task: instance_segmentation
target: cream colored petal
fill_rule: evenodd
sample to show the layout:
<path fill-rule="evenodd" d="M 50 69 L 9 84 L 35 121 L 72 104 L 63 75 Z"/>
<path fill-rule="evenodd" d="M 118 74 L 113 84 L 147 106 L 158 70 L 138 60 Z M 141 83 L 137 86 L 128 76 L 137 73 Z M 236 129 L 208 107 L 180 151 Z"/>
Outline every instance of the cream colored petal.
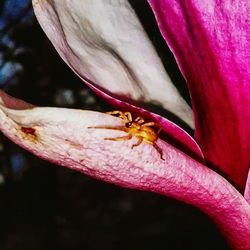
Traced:
<path fill-rule="evenodd" d="M 128 2 L 124 0 L 53 0 L 48 1 L 40 0 L 33 0 L 34 9 L 39 22 L 60 55 L 69 66 L 83 79 L 88 79 L 109 92 L 128 97 L 140 101 L 157 103 L 178 116 L 193 127 L 193 120 L 192 111 L 180 95 L 172 83 L 136 15 Z"/>

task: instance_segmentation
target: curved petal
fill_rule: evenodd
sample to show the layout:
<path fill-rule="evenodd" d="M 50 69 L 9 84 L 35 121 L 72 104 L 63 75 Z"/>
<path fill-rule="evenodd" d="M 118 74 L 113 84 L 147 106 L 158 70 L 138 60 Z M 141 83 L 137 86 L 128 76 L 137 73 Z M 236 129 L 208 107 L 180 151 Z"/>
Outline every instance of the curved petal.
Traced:
<path fill-rule="evenodd" d="M 3 91 L 0 88 L 0 104 L 1 104 L 11 109 L 19 110 L 26 109 L 30 109 L 34 107 L 36 107 L 35 106 L 31 104 L 21 100 L 13 97 L 7 94 Z"/>
<path fill-rule="evenodd" d="M 51 1 L 37 0 L 33 0 L 34 10 L 40 24 L 60 55 L 69 66 L 84 80 L 88 79 L 96 84 L 107 92 L 115 94 L 125 101 L 129 98 L 142 102 L 153 102 L 162 105 L 164 108 L 180 117 L 184 121 L 193 127 L 193 115 L 191 109 L 185 102 L 176 89 L 169 78 L 159 58 L 132 8 L 126 0 L 112 1 L 101 0 L 95 1 L 87 0 L 83 1 L 75 0 L 68 1 L 64 0 L 55 0 Z"/>
<path fill-rule="evenodd" d="M 90 85 L 95 91 L 97 93 L 104 98 L 115 105 L 120 106 L 120 108 L 126 111 L 133 111 L 133 118 L 140 116 L 144 117 L 147 121 L 154 121 L 162 127 L 161 137 L 167 140 L 168 142 L 198 161 L 204 163 L 204 157 L 198 145 L 190 135 L 185 131 L 176 125 L 174 123 L 159 115 L 151 113 L 147 111 L 137 107 L 115 99 L 104 93 L 94 86 Z M 4 103 L 8 107 L 14 109 L 26 109 L 34 107 L 33 105 L 12 97 L 8 95 L 4 92 L 0 90 L 0 103 Z"/>
<path fill-rule="evenodd" d="M 164 37 L 174 53 L 182 72 L 187 80 L 191 94 L 195 115 L 195 135 L 205 155 L 206 160 L 213 166 L 222 170 L 233 183 L 243 191 L 250 164 L 250 90 L 249 86 L 250 74 L 250 30 L 249 25 L 250 1 L 246 0 L 238 1 L 192 0 L 187 2 L 176 0 L 149 0 L 154 11 L 159 26 Z"/>
<path fill-rule="evenodd" d="M 118 126 L 123 124 L 122 120 L 112 116 L 96 112 L 54 108 L 37 108 L 18 110 L 7 108 L 2 99 L 0 109 L 0 128 L 3 133 L 16 143 L 42 158 L 63 166 L 79 171 L 98 179 L 124 187 L 150 191 L 175 198 L 198 207 L 210 216 L 222 231 L 234 249 L 246 250 L 250 248 L 250 206 L 242 196 L 223 178 L 216 173 L 186 155 L 167 143 L 159 139 L 156 143 L 162 148 L 164 160 L 160 159 L 158 152 L 151 145 L 144 143 L 138 147 L 131 149 L 131 145 L 136 142 L 135 137 L 127 141 L 115 141 L 103 140 L 107 137 L 125 136 L 124 132 L 104 129 L 92 129 L 88 126 L 107 125 Z"/>

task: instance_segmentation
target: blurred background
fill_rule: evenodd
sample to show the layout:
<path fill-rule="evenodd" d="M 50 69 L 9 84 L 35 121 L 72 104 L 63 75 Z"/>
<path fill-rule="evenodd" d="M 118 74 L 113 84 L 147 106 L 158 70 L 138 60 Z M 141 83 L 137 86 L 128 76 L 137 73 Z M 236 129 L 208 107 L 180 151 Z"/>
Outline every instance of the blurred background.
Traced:
<path fill-rule="evenodd" d="M 205 250 L 214 249 L 225 250 L 229 249 L 219 232 L 210 220 L 206 216 L 196 209 L 178 201 L 150 193 L 124 189 L 97 181 L 79 173 L 59 167 L 39 159 L 18 147 L 0 133 L 0 250 L 48 250 L 52 249 L 89 250 L 105 249 L 116 250 L 164 249 L 177 250 Z M 85 86 L 61 60 L 39 26 L 34 16 L 30 0 L 0 0 L 0 87 L 11 95 L 36 105 L 88 109 L 100 111 L 113 110 L 105 102 L 101 100 Z M 188 102 L 188 93 L 183 80 L 173 59 L 158 31 L 151 11 L 144 0 L 130 0 L 131 3 L 149 34 L 173 80 Z"/>

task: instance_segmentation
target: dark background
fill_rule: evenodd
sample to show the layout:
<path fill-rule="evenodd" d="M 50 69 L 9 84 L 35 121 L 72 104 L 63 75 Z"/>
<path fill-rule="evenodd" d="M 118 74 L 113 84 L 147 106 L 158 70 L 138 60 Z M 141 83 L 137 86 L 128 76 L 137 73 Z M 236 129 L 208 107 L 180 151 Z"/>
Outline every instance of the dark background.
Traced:
<path fill-rule="evenodd" d="M 139 250 L 137 249 L 205 250 L 214 249 L 225 250 L 229 249 L 220 233 L 206 215 L 196 209 L 178 201 L 150 193 L 124 189 L 97 181 L 79 173 L 59 167 L 39 159 L 18 147 L 0 134 L 0 250 L 27 250 L 66 249 L 75 250 L 122 249 Z M 88 109 L 101 111 L 113 109 L 93 94 L 71 71 L 61 60 L 37 23 L 33 14 L 30 0 L 0 0 L 0 87 L 11 95 L 40 106 L 51 106 Z M 166 46 L 158 31 L 151 11 L 144 0 L 131 1 L 131 2 L 157 49 L 171 77 L 185 98 L 189 102 L 187 90 L 173 58 Z"/>

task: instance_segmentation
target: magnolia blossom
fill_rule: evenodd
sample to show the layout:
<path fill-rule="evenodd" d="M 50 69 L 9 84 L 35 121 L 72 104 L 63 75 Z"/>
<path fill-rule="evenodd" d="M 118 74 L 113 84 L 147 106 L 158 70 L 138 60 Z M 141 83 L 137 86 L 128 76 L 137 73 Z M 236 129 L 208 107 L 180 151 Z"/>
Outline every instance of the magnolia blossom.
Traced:
<path fill-rule="evenodd" d="M 1 131 L 14 142 L 40 157 L 55 163 L 84 173 L 95 178 L 124 187 L 150 191 L 174 198 L 199 208 L 213 220 L 234 249 L 250 250 L 250 180 L 247 180 L 250 160 L 250 101 L 248 84 L 250 67 L 249 48 L 250 35 L 249 24 L 250 2 L 246 0 L 237 1 L 193 0 L 189 1 L 171 0 L 150 0 L 149 3 L 152 8 L 161 32 L 174 55 L 189 88 L 193 109 L 192 111 L 179 94 L 164 69 L 159 58 L 130 5 L 124 0 L 115 1 L 102 0 L 98 1 L 84 0 L 33 0 L 33 5 L 38 21 L 62 58 L 82 80 L 98 94 L 117 109 L 131 112 L 134 117 L 139 115 L 162 126 L 163 131 L 156 144 L 163 150 L 163 161 L 153 146 L 146 143 L 132 149 L 131 146 L 136 143 L 136 137 L 126 141 L 110 141 L 103 138 L 125 136 L 126 132 L 104 129 L 89 129 L 95 126 L 124 126 L 124 120 L 109 115 L 92 111 L 36 107 L 11 97 L 1 91 L 0 122 Z M 156 103 L 174 114 L 195 129 L 194 138 L 178 126 L 164 117 L 144 109 L 136 104 L 150 102 Z"/>

